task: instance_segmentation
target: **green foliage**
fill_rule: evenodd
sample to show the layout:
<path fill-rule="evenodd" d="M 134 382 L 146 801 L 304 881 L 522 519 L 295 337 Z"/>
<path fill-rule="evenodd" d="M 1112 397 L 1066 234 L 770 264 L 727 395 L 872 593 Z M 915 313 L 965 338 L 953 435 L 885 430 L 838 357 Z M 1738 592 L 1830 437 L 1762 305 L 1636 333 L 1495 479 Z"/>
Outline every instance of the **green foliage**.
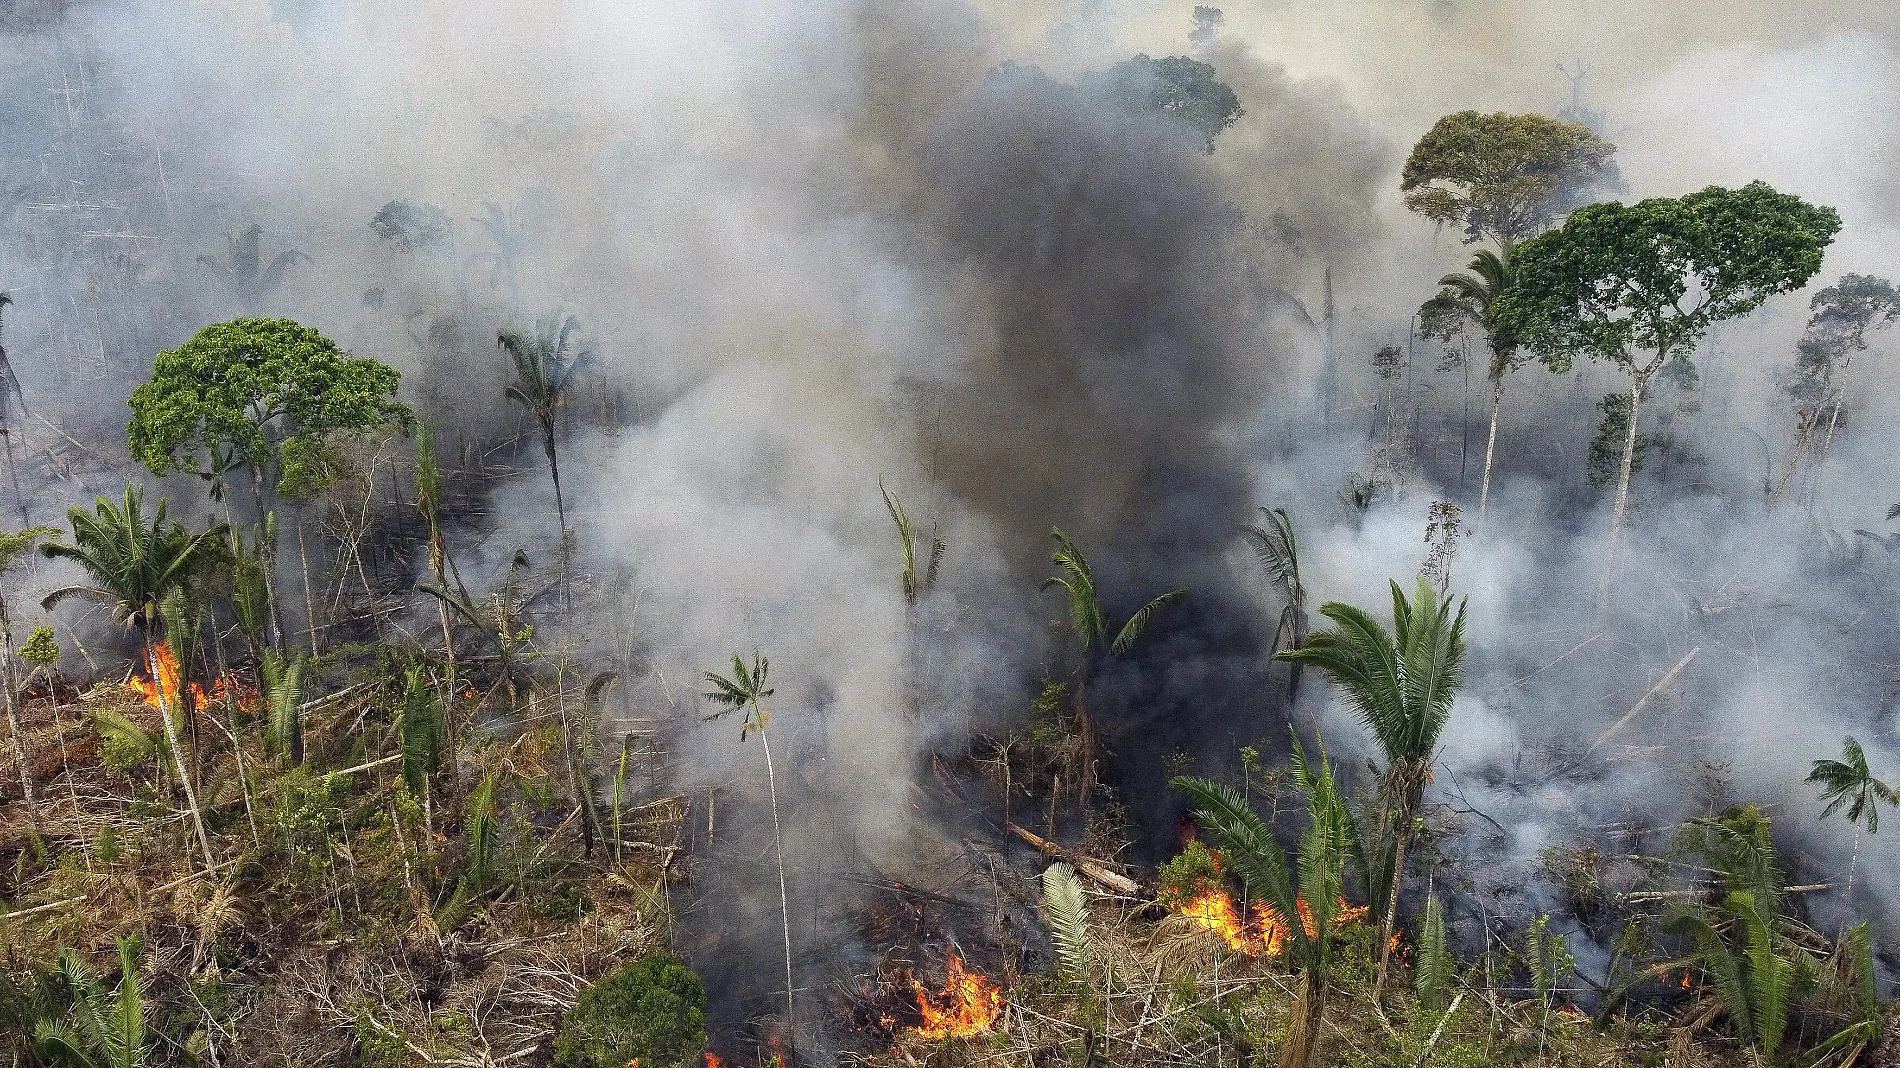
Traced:
<path fill-rule="evenodd" d="M 1093 653 L 1105 648 L 1114 655 L 1125 655 L 1140 637 L 1157 610 L 1186 593 L 1184 588 L 1176 588 L 1150 600 L 1129 617 L 1116 632 L 1112 642 L 1108 638 L 1109 625 L 1087 560 L 1078 545 L 1058 528 L 1051 532 L 1058 545 L 1052 560 L 1062 569 L 1043 583 L 1043 590 L 1058 585 L 1068 594 L 1071 626 L 1086 653 Z"/>
<path fill-rule="evenodd" d="M 499 830 L 495 796 L 498 784 L 498 772 L 491 771 L 484 776 L 469 801 L 465 823 L 465 835 L 468 851 L 468 867 L 463 879 L 463 886 L 473 898 L 485 897 L 491 887 Z"/>
<path fill-rule="evenodd" d="M 1488 238 L 1507 246 L 1528 237 L 1599 192 L 1611 190 L 1619 183 L 1612 158 L 1615 148 L 1584 125 L 1533 114 L 1482 113 L 1468 110 L 1444 116 L 1416 143 L 1405 164 L 1400 185 L 1407 207 L 1435 222 L 1461 226 L 1469 243 Z"/>
<path fill-rule="evenodd" d="M 44 670 L 57 664 L 61 657 L 62 651 L 55 635 L 54 629 L 49 625 L 38 625 L 31 632 L 19 651 L 22 660 L 38 669 Z"/>
<path fill-rule="evenodd" d="M 1497 321 L 1556 368 L 1579 354 L 1606 361 L 1640 377 L 1655 372 L 1669 355 L 1690 352 L 1712 324 L 1753 311 L 1772 295 L 1800 288 L 1820 269 L 1823 252 L 1840 228 L 1839 214 L 1756 182 L 1735 191 L 1714 186 L 1680 198 L 1654 198 L 1632 205 L 1610 202 L 1578 209 L 1557 229 L 1526 242 L 1515 251 L 1515 282 L 1498 304 Z M 1646 365 L 1636 362 L 1636 350 L 1658 354 Z"/>
<path fill-rule="evenodd" d="M 1414 977 L 1417 996 L 1422 1007 L 1434 1011 L 1444 1010 L 1454 976 L 1455 966 L 1448 944 L 1444 905 L 1434 893 L 1428 896 L 1424 917 L 1419 929 Z"/>
<path fill-rule="evenodd" d="M 1222 888 L 1223 874 L 1218 858 L 1197 838 L 1186 843 L 1181 852 L 1157 869 L 1157 900 L 1166 907 L 1177 910 L 1212 889 Z"/>
<path fill-rule="evenodd" d="M 303 762 L 303 747 L 301 712 L 307 658 L 300 651 L 286 661 L 273 650 L 267 649 L 263 651 L 260 667 L 261 694 L 270 740 L 278 755 L 293 765 Z"/>
<path fill-rule="evenodd" d="M 1575 961 L 1568 948 L 1566 935 L 1549 930 L 1549 916 L 1540 916 L 1526 930 L 1524 937 L 1524 960 L 1538 998 L 1548 1003 L 1556 990 L 1569 980 L 1575 969 Z"/>
<path fill-rule="evenodd" d="M 60 978 L 70 999 L 70 1006 L 62 1018 L 42 1018 L 33 1029 L 40 1053 L 50 1064 L 83 1068 L 140 1068 L 148 1063 L 145 1030 L 146 1005 L 137 969 L 137 946 L 131 941 L 120 939 L 121 977 L 117 993 L 108 993 L 102 981 L 72 949 L 61 950 L 59 961 Z"/>
<path fill-rule="evenodd" d="M 1739 1036 L 1755 1044 L 1766 1062 L 1774 1063 L 1785 1034 L 1791 1003 L 1814 986 L 1815 976 L 1811 958 L 1774 934 L 1775 914 L 1771 906 L 1749 891 L 1733 891 L 1724 898 L 1719 916 L 1706 906 L 1685 908 L 1670 919 L 1669 929 L 1689 936 L 1694 943 L 1697 962 L 1709 978 Z"/>
<path fill-rule="evenodd" d="M 1045 870 L 1042 877 L 1042 906 L 1061 969 L 1069 978 L 1081 980 L 1087 978 L 1091 954 L 1086 897 L 1080 879 L 1069 865 L 1058 861 Z"/>
<path fill-rule="evenodd" d="M 421 667 L 410 667 L 405 674 L 405 687 L 399 714 L 403 777 L 411 793 L 421 797 L 427 792 L 429 781 L 439 767 L 444 724 L 441 704 L 432 688 L 426 684 Z"/>
<path fill-rule="evenodd" d="M 233 618 L 249 646 L 255 652 L 263 648 L 269 622 L 269 594 L 268 572 L 270 561 L 267 547 L 275 540 L 275 517 L 273 513 L 266 516 L 263 533 L 247 546 L 243 538 L 233 532 L 231 542 L 231 588 L 230 605 Z"/>
<path fill-rule="evenodd" d="M 1587 483 L 1594 488 L 1601 488 L 1619 480 L 1622 456 L 1626 444 L 1631 397 L 1626 391 L 1605 394 L 1596 406 L 1602 414 L 1595 434 L 1589 445 L 1587 464 Z M 1646 454 L 1654 440 L 1639 430 L 1635 440 L 1631 461 L 1632 474 L 1640 472 L 1644 466 Z"/>
<path fill-rule="evenodd" d="M 1216 136 L 1243 116 L 1244 111 L 1232 88 L 1216 79 L 1213 66 L 1185 57 L 1174 56 L 1155 59 L 1139 54 L 1100 73 L 1088 74 L 1077 80 L 1079 88 L 1102 93 L 1132 111 L 1162 115 L 1180 123 L 1204 137 L 1206 153 L 1212 154 Z"/>
<path fill-rule="evenodd" d="M 279 286 L 288 268 L 300 260 L 308 262 L 310 257 L 299 250 L 289 249 L 281 251 L 266 264 L 263 259 L 261 240 L 263 228 L 256 223 L 235 234 L 227 235 L 228 259 L 221 261 L 211 256 L 199 255 L 197 262 L 222 274 L 240 300 L 248 303 L 257 300 Z"/>
<path fill-rule="evenodd" d="M 1856 739 L 1850 736 L 1844 739 L 1842 759 L 1815 759 L 1806 781 L 1821 786 L 1820 800 L 1828 802 L 1820 817 L 1824 820 L 1845 807 L 1845 817 L 1852 823 L 1860 824 L 1864 815 L 1867 833 L 1877 834 L 1880 805 L 1900 805 L 1900 797 L 1893 788 L 1872 775 L 1863 749 Z"/>
<path fill-rule="evenodd" d="M 45 557 L 74 560 L 88 572 L 95 584 L 64 587 L 45 596 L 41 605 L 49 610 L 69 596 L 82 596 L 108 603 L 116 618 L 149 632 L 158 622 L 160 601 L 173 590 L 181 588 L 223 559 L 222 525 L 193 536 L 178 522 L 167 522 L 167 501 L 161 496 L 149 524 L 143 512 L 143 488 L 128 482 L 121 504 L 99 496 L 91 513 L 76 506 L 67 511 L 74 537 L 73 545 L 50 543 L 38 547 Z"/>
<path fill-rule="evenodd" d="M 1810 300 L 1811 316 L 1798 346 L 1794 371 L 1781 385 L 1795 401 L 1804 421 L 1810 423 L 1829 399 L 1834 375 L 1844 368 L 1854 353 L 1866 349 L 1866 331 L 1888 325 L 1900 318 L 1900 292 L 1887 279 L 1852 273 L 1843 276 L 1835 285 L 1824 288 Z"/>
<path fill-rule="evenodd" d="M 157 476 L 183 469 L 215 481 L 240 466 L 262 472 L 279 464 L 278 477 L 296 475 L 323 455 L 323 444 L 334 432 L 394 425 L 407 432 L 414 423 L 413 412 L 394 398 L 400 374 L 378 360 L 350 357 L 322 333 L 288 319 L 243 318 L 206 327 L 183 346 L 157 354 L 151 379 L 133 390 L 128 435 L 132 454 Z"/>
<path fill-rule="evenodd" d="M 770 662 L 755 651 L 751 664 L 747 664 L 738 652 L 732 654 L 732 673 L 727 677 L 714 672 L 704 672 L 705 681 L 715 688 L 703 695 L 721 708 L 705 717 L 709 722 L 740 711 L 748 711 L 743 719 L 740 740 L 744 741 L 750 733 L 763 731 L 769 723 L 769 715 L 764 711 L 760 701 L 776 692 L 765 685 Z"/>
<path fill-rule="evenodd" d="M 907 603 L 915 604 L 920 594 L 930 592 L 936 585 L 940 565 L 946 546 L 942 537 L 932 530 L 929 558 L 920 577 L 917 561 L 916 537 L 910 518 L 897 496 L 886 489 L 880 480 L 879 488 L 897 532 L 903 551 L 902 587 Z"/>
<path fill-rule="evenodd" d="M 92 719 L 101 739 L 100 756 L 106 766 L 121 774 L 128 774 L 149 764 L 160 751 L 162 739 L 140 727 L 121 713 L 104 708 L 92 710 Z"/>
<path fill-rule="evenodd" d="M 693 1068 L 705 1044 L 705 990 L 697 976 L 675 957 L 662 951 L 648 954 L 585 991 L 563 1019 L 554 1043 L 554 1064 L 559 1068 L 620 1068 L 637 1063 L 642 1068 Z"/>
<path fill-rule="evenodd" d="M 507 395 L 527 408 L 543 428 L 549 453 L 552 460 L 552 438 L 555 416 L 574 377 L 593 361 L 593 353 L 576 349 L 574 341 L 580 327 L 574 317 L 551 313 L 538 318 L 530 330 L 509 329 L 498 332 L 498 346 L 509 355 L 516 373 L 516 380 L 507 387 Z"/>
<path fill-rule="evenodd" d="M 1487 378 L 1494 383 L 1523 366 L 1532 357 L 1498 315 L 1501 299 L 1513 283 L 1512 252 L 1507 248 L 1501 253 L 1486 249 L 1476 252 L 1466 271 L 1442 276 L 1438 293 L 1419 308 L 1420 330 L 1424 336 L 1448 342 L 1470 327 L 1482 335 L 1492 354 L 1487 367 Z"/>
<path fill-rule="evenodd" d="M 1291 963 L 1324 979 L 1333 960 L 1334 920 L 1344 894 L 1344 867 L 1358 833 L 1323 752 L 1316 771 L 1296 737 L 1293 747 L 1294 783 L 1307 794 L 1308 825 L 1302 835 L 1296 867 L 1291 867 L 1274 839 L 1272 830 L 1233 787 L 1204 778 L 1176 777 L 1171 785 L 1189 795 L 1197 806 L 1193 817 L 1218 845 L 1227 868 L 1241 880 L 1250 895 L 1266 902 L 1285 918 L 1311 917 L 1312 931 L 1302 922 L 1287 922 L 1286 957 Z"/>
<path fill-rule="evenodd" d="M 369 226 L 382 239 L 390 242 L 401 252 L 434 251 L 447 247 L 453 235 L 452 224 L 446 212 L 438 206 L 397 199 L 387 202 L 371 218 Z"/>
<path fill-rule="evenodd" d="M 1343 689 L 1362 722 L 1373 733 L 1390 762 L 1421 761 L 1430 757 L 1449 714 L 1463 673 L 1465 602 L 1461 600 L 1454 618 L 1450 598 L 1442 600 L 1430 583 L 1421 577 L 1414 598 L 1409 600 L 1397 582 L 1392 582 L 1393 624 L 1390 632 L 1366 611 L 1342 602 L 1328 602 L 1320 610 L 1336 627 L 1312 634 L 1304 648 L 1280 652 L 1276 657 L 1318 667 Z"/>

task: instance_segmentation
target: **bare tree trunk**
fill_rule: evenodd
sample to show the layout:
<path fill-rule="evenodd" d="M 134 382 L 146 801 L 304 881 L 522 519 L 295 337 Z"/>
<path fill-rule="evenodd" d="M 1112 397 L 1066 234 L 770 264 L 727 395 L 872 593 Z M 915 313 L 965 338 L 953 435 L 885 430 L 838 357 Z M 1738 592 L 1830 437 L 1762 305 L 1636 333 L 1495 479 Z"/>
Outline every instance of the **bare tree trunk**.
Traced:
<path fill-rule="evenodd" d="M 32 768 L 25 750 L 23 728 L 17 705 L 17 697 L 11 664 L 11 637 L 9 629 L 0 628 L 0 666 L 0 685 L 5 687 L 5 706 L 13 750 L 20 777 L 29 827 L 35 840 L 42 836 L 39 807 Z"/>
<path fill-rule="evenodd" d="M 1478 511 L 1477 522 L 1482 525 L 1486 513 L 1494 463 L 1495 445 L 1499 420 L 1503 387 L 1502 376 L 1493 380 L 1493 393 L 1481 484 L 1480 506 Z"/>
<path fill-rule="evenodd" d="M 179 737 L 171 715 L 149 630 L 146 636 L 146 661 L 156 690 L 159 695 L 161 716 L 168 745 L 173 757 L 175 769 L 185 793 L 191 819 L 208 867 L 215 866 L 216 862 L 203 821 L 201 810 L 191 776 L 184 762 Z"/>
<path fill-rule="evenodd" d="M 1279 1068 L 1308 1068 L 1317 1045 L 1322 1023 L 1326 991 L 1324 980 L 1309 966 L 1300 973 L 1300 986 L 1298 995 L 1289 1015 L 1287 1031 L 1282 1045 L 1278 1062 Z"/>
<path fill-rule="evenodd" d="M 307 633 L 313 657 L 319 654 L 315 633 L 316 621 L 316 609 L 311 587 L 309 566 L 304 533 L 304 518 L 300 513 L 297 523 L 297 529 L 302 580 L 306 597 Z"/>
<path fill-rule="evenodd" d="M 768 784 L 773 821 L 778 880 L 780 890 L 786 984 L 786 998 L 787 1012 L 785 1025 L 788 1036 L 794 1033 L 794 990 L 788 897 L 786 888 L 778 803 L 776 794 L 775 773 L 767 731 L 761 727 L 759 731 L 768 770 Z"/>
<path fill-rule="evenodd" d="M 1393 867 L 1387 901 L 1381 926 L 1379 963 L 1375 979 L 1374 1004 L 1380 1004 L 1389 973 L 1392 946 L 1409 842 L 1411 817 L 1410 812 L 1402 811 L 1399 815 L 1402 822 L 1395 828 L 1396 842 Z"/>
<path fill-rule="evenodd" d="M 1613 541 L 1624 525 L 1631 482 L 1641 403 L 1647 376 L 1639 375 L 1632 379 L 1624 446 L 1621 461 L 1618 487 L 1613 511 L 1612 528 Z"/>
<path fill-rule="evenodd" d="M 267 558 L 263 569 L 272 647 L 281 655 L 284 651 L 285 635 L 276 583 L 276 540 L 274 535 L 272 515 L 266 506 L 266 499 L 261 473 L 253 466 L 253 487 L 260 517 L 259 533 L 263 536 L 264 548 Z"/>
<path fill-rule="evenodd" d="M 559 533 L 558 545 L 563 609 L 570 609 L 568 531 L 558 468 L 558 460 L 553 422 L 551 418 L 544 426 L 545 438 L 545 448 L 550 465 L 550 471 L 556 498 Z"/>

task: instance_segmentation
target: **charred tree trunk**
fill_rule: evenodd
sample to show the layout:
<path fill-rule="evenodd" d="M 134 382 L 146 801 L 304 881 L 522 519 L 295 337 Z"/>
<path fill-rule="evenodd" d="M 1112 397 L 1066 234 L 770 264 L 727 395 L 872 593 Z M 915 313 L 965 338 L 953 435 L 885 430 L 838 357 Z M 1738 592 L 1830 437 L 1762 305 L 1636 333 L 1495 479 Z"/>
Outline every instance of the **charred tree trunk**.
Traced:
<path fill-rule="evenodd" d="M 25 748 L 23 726 L 18 707 L 18 697 L 13 677 L 10 626 L 0 617 L 0 685 L 5 687 L 5 706 L 13 752 L 20 778 L 29 828 L 35 841 L 41 838 L 41 827 L 36 786 L 31 765 Z"/>
<path fill-rule="evenodd" d="M 1287 1030 L 1278 1061 L 1279 1068 L 1307 1068 L 1317 1047 L 1322 1024 L 1326 990 L 1323 978 L 1310 966 L 1300 972 L 1298 996 L 1289 1014 Z"/>

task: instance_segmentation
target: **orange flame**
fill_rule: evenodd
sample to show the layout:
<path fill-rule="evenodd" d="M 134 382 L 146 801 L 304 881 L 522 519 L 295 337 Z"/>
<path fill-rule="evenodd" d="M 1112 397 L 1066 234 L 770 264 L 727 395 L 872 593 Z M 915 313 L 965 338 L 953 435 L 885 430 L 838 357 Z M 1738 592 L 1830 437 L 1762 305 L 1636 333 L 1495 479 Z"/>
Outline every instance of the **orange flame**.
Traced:
<path fill-rule="evenodd" d="M 708 1049 L 705 1053 L 705 1063 L 704 1068 L 722 1068 L 723 1064 L 722 1058 Z"/>
<path fill-rule="evenodd" d="M 152 647 L 150 660 L 145 666 L 149 671 L 151 661 L 157 662 L 157 682 L 135 673 L 128 681 L 129 686 L 141 695 L 147 704 L 154 708 L 177 708 L 180 702 L 182 672 L 176 656 L 167 642 L 161 641 Z M 233 699 L 243 707 L 249 707 L 256 695 L 240 685 L 234 677 L 228 673 L 219 678 L 208 693 L 199 683 L 188 683 L 188 690 L 196 707 Z"/>
<path fill-rule="evenodd" d="M 1244 922 L 1232 897 L 1219 887 L 1210 887 L 1175 911 L 1198 925 L 1219 935 L 1234 951 L 1256 956 L 1278 956 L 1283 950 L 1289 930 L 1286 922 L 1277 909 L 1265 902 L 1256 902 L 1252 908 L 1252 923 Z M 1335 925 L 1359 922 L 1369 913 L 1367 907 L 1351 905 L 1341 898 L 1334 920 Z M 1317 937 L 1316 922 L 1305 900 L 1299 900 L 1298 905 L 1302 926 L 1310 937 Z"/>
<path fill-rule="evenodd" d="M 908 1029 L 908 1037 L 925 1040 L 969 1037 L 988 1032 L 1000 1017 L 1004 1006 L 1004 993 L 981 974 L 969 971 L 953 949 L 948 956 L 946 985 L 941 993 L 934 995 L 912 976 L 910 980 L 923 1020 L 921 1025 Z"/>

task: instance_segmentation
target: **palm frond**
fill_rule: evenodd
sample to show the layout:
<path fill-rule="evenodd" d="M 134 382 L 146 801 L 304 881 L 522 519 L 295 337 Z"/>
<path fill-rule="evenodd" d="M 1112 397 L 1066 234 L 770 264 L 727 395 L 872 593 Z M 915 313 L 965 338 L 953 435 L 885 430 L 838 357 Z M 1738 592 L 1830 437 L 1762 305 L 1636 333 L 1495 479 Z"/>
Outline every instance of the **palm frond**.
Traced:
<path fill-rule="evenodd" d="M 1252 541 L 1257 555 L 1270 580 L 1275 584 L 1293 607 L 1304 608 L 1305 590 L 1300 577 L 1297 540 L 1289 515 L 1284 508 L 1261 508 L 1261 512 L 1267 521 L 1266 525 L 1246 527 L 1246 532 Z"/>
<path fill-rule="evenodd" d="M 1124 656 L 1139 638 L 1158 609 L 1184 595 L 1186 588 L 1176 588 L 1153 599 L 1136 611 L 1124 624 L 1111 644 L 1111 653 Z"/>
<path fill-rule="evenodd" d="M 1172 779 L 1172 787 L 1187 794 L 1197 805 L 1193 819 L 1217 844 L 1227 865 L 1252 894 L 1264 900 L 1286 918 L 1299 916 L 1299 896 L 1288 869 L 1286 857 L 1274 840 L 1271 830 L 1237 790 L 1209 779 L 1183 776 Z M 1304 958 L 1310 942 L 1301 923 L 1289 922 L 1289 937 Z"/>

